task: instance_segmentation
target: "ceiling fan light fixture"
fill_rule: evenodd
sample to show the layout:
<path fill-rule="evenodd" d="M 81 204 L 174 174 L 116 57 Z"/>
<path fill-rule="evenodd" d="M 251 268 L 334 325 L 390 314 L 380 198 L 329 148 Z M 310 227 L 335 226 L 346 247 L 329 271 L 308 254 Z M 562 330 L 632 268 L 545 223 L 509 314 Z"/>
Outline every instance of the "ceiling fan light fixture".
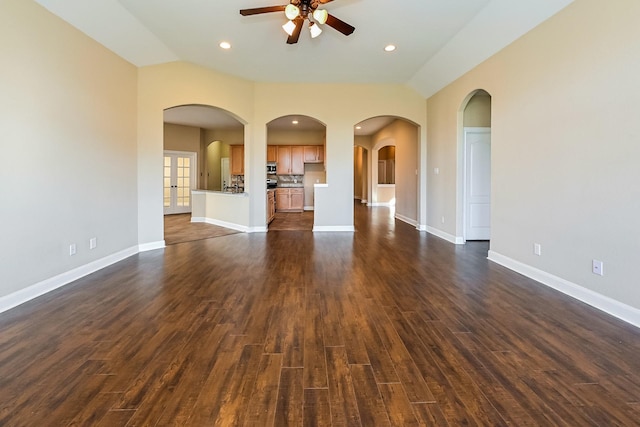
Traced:
<path fill-rule="evenodd" d="M 317 23 L 322 24 L 326 23 L 326 22 L 328 18 L 328 13 L 326 10 L 322 9 L 316 9 L 313 13 L 313 17 Z"/>
<path fill-rule="evenodd" d="M 292 35 L 296 27 L 295 23 L 291 20 L 290 19 L 287 23 L 282 26 L 282 27 L 286 33 L 290 36 Z"/>
<path fill-rule="evenodd" d="M 311 23 L 309 26 L 309 28 L 311 35 L 312 38 L 316 38 L 318 36 L 322 33 L 322 29 L 315 23 Z"/>
<path fill-rule="evenodd" d="M 299 17 L 300 10 L 298 7 L 292 4 L 288 4 L 285 9 L 285 13 L 286 17 L 290 20 L 294 20 L 298 15 Z"/>

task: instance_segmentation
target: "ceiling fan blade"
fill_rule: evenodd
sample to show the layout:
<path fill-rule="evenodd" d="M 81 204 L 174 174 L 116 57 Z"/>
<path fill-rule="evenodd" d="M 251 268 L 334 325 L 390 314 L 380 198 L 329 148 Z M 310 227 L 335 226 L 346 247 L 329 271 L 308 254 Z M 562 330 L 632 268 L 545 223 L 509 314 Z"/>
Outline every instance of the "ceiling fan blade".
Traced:
<path fill-rule="evenodd" d="M 241 9 L 240 12 L 241 15 L 246 16 L 274 12 L 284 12 L 286 5 L 282 5 L 280 6 L 274 6 L 264 7 L 245 9 Z"/>
<path fill-rule="evenodd" d="M 328 14 L 326 24 L 347 36 L 354 32 L 355 28 L 349 24 L 337 18 L 330 14 Z"/>
<path fill-rule="evenodd" d="M 288 37 L 287 42 L 287 44 L 293 44 L 297 43 L 299 38 L 304 21 L 304 18 L 300 17 L 297 17 L 294 22 L 296 26 L 292 33 L 292 35 Z"/>

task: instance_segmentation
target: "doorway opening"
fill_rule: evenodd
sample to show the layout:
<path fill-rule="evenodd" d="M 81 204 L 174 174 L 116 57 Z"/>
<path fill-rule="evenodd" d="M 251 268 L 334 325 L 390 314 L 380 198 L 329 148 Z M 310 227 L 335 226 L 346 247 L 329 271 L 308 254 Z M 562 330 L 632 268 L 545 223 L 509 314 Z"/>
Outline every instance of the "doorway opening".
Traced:
<path fill-rule="evenodd" d="M 164 156 L 163 179 L 164 232 L 166 244 L 171 244 L 225 235 L 236 231 L 210 224 L 192 223 L 193 190 L 222 191 L 226 181 L 227 186 L 232 181 L 231 168 L 232 146 L 240 147 L 241 156 L 236 156 L 235 160 L 242 174 L 244 173 L 244 124 L 233 114 L 225 110 L 212 106 L 191 104 L 172 107 L 163 111 L 163 138 Z M 237 181 L 244 184 L 243 176 Z"/>
<path fill-rule="evenodd" d="M 458 166 L 459 189 L 460 195 L 458 212 L 461 219 L 462 241 L 490 240 L 491 234 L 491 94 L 481 89 L 470 93 L 462 106 L 462 118 L 459 123 L 461 127 Z"/>
<path fill-rule="evenodd" d="M 418 208 L 419 128 L 415 123 L 400 117 L 392 116 L 379 116 L 362 121 L 355 125 L 354 136 L 354 200 L 359 199 L 369 207 L 387 207 L 392 217 L 414 226 L 418 226 Z"/>
<path fill-rule="evenodd" d="M 266 153 L 267 162 L 265 166 L 265 172 L 267 183 L 267 221 L 268 230 L 297 230 L 312 231 L 314 222 L 315 198 L 315 184 L 326 184 L 326 125 L 315 118 L 303 115 L 286 115 L 273 120 L 267 124 Z"/>

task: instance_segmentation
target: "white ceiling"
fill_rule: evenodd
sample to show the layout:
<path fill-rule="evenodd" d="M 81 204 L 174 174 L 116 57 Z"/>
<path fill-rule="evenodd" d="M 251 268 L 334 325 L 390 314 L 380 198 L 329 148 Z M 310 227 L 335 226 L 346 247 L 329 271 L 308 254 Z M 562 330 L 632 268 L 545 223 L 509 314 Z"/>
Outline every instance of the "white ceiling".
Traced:
<path fill-rule="evenodd" d="M 323 34 L 313 40 L 304 28 L 297 45 L 286 45 L 286 35 L 280 26 L 287 21 L 282 12 L 243 17 L 239 13 L 239 9 L 287 4 L 287 0 L 34 0 L 136 66 L 144 66 L 179 60 L 186 61 L 258 82 L 385 83 L 405 84 L 427 98 L 566 6 L 574 0 L 406 0 L 400 1 L 378 0 L 335 0 L 323 5 L 329 13 L 353 25 L 357 30 L 348 37 L 325 25 Z M 225 51 L 217 46 L 223 40 L 232 43 L 232 49 Z M 396 52 L 388 53 L 382 50 L 390 42 L 397 46 Z"/>

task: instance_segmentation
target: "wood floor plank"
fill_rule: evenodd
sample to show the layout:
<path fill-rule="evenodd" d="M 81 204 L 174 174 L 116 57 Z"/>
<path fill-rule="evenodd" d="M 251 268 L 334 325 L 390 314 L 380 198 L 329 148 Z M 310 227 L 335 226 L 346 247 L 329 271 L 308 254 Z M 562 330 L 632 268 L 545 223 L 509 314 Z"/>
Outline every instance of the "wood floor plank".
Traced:
<path fill-rule="evenodd" d="M 412 406 L 402 385 L 398 383 L 392 384 L 378 384 L 381 395 L 387 409 L 387 413 L 392 426 L 418 426 L 419 424 L 414 412 Z"/>
<path fill-rule="evenodd" d="M 393 362 L 400 381 L 405 389 L 410 402 L 416 403 L 420 402 L 425 403 L 430 402 L 434 402 L 434 397 L 421 374 L 403 341 L 398 334 L 398 330 L 394 326 L 392 322 L 383 310 L 377 310 L 373 307 L 369 313 L 375 323 L 383 343 Z M 408 342 L 407 345 L 412 346 L 413 342 Z M 389 308 L 393 310 L 396 308 Z"/>
<path fill-rule="evenodd" d="M 282 354 L 263 354 L 258 371 L 256 381 L 255 388 L 252 394 L 248 405 L 248 409 L 244 425 L 249 426 L 261 427 L 274 425 L 274 421 L 278 397 L 278 391 L 283 359 Z"/>
<path fill-rule="evenodd" d="M 386 411 L 385 406 L 379 391 L 372 371 L 370 365 L 350 365 L 350 369 L 360 416 L 361 422 L 363 426 L 389 426 L 390 422 Z"/>
<path fill-rule="evenodd" d="M 304 339 L 304 388 L 327 388 L 327 370 L 321 313 L 318 301 L 319 295 L 315 293 L 307 296 Z"/>
<path fill-rule="evenodd" d="M 333 425 L 343 425 L 347 426 L 360 425 L 360 418 L 354 392 L 353 383 L 344 347 L 327 347 L 326 349 L 331 416 Z"/>
<path fill-rule="evenodd" d="M 445 427 L 450 426 L 438 404 L 432 403 L 416 403 L 411 405 L 419 425 L 422 427 Z"/>
<path fill-rule="evenodd" d="M 640 330 L 487 260 L 488 242 L 470 242 L 458 247 L 395 219 L 387 207 L 354 206 L 356 233 L 316 233 L 298 230 L 240 233 L 186 242 L 138 254 L 0 314 L 0 425 L 5 426 L 185 426 L 238 425 L 311 426 L 315 425 L 524 426 L 568 426 L 637 425 L 640 414 Z M 295 216 L 287 217 L 289 228 L 295 228 Z M 194 228 L 181 231 L 202 238 Z"/>
<path fill-rule="evenodd" d="M 281 371 L 280 383 L 277 406 L 275 414 L 274 426 L 286 426 L 299 427 L 303 425 L 303 407 L 304 403 L 303 380 L 303 368 L 294 368 L 284 367 Z"/>
<path fill-rule="evenodd" d="M 304 389 L 303 426 L 315 427 L 330 426 L 332 425 L 330 408 L 329 395 L 328 389 Z"/>

